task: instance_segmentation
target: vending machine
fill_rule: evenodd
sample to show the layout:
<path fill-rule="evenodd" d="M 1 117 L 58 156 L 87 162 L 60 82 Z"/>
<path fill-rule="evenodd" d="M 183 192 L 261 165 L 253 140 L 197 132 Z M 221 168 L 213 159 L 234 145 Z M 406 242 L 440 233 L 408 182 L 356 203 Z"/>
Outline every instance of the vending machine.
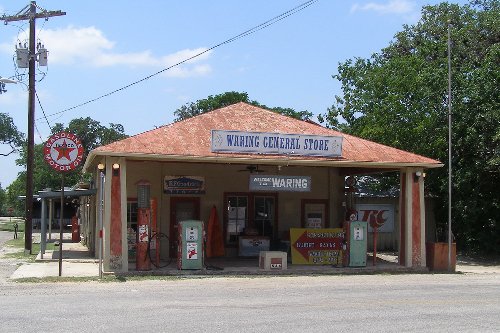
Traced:
<path fill-rule="evenodd" d="M 178 222 L 178 249 L 177 266 L 179 270 L 184 269 L 202 269 L 204 262 L 204 228 L 203 221 L 190 220 Z"/>
<path fill-rule="evenodd" d="M 366 266 L 367 250 L 367 222 L 359 221 L 344 221 L 344 228 L 346 243 L 346 248 L 343 259 L 344 266 L 357 267 L 362 267 Z"/>

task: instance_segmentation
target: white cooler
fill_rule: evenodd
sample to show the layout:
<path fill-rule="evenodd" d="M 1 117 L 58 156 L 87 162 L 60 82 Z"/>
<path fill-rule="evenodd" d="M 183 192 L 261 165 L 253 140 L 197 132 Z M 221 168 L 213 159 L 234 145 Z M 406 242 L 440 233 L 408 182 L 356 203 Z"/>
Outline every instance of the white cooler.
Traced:
<path fill-rule="evenodd" d="M 287 253 L 279 251 L 260 251 L 259 256 L 259 268 L 266 270 L 287 270 Z"/>

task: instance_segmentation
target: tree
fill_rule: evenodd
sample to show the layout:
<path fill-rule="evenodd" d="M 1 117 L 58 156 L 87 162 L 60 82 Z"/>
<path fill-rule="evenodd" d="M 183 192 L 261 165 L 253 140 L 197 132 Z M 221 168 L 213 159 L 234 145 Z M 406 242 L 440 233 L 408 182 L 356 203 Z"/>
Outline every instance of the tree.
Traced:
<path fill-rule="evenodd" d="M 291 108 L 284 108 L 278 107 L 270 108 L 255 101 L 250 100 L 246 92 L 241 93 L 232 91 L 213 96 L 211 95 L 204 99 L 187 103 L 173 112 L 176 117 L 175 121 L 179 121 L 211 111 L 220 108 L 228 106 L 240 102 L 244 102 L 259 107 L 275 112 L 298 119 L 306 120 L 312 117 L 312 113 L 307 111 L 296 111 Z"/>
<path fill-rule="evenodd" d="M 24 139 L 24 133 L 19 132 L 17 128 L 13 122 L 13 119 L 9 115 L 4 113 L 0 113 L 0 143 L 9 145 L 11 150 L 7 153 L 0 153 L 0 156 L 7 156 L 15 152 L 23 145 Z"/>
<path fill-rule="evenodd" d="M 458 247 L 463 250 L 493 252 L 500 252 L 500 196 L 497 188 L 500 183 L 500 101 L 499 97 L 500 75 L 498 68 L 500 61 L 500 8 L 498 0 L 472 1 L 464 6 L 446 3 L 423 7 L 421 20 L 413 26 L 404 26 L 402 31 L 397 33 L 389 46 L 367 59 L 355 58 L 339 64 L 338 71 L 333 77 L 342 83 L 342 96 L 336 96 L 334 104 L 320 120 L 349 133 L 444 161 L 448 160 L 447 91 L 448 81 L 447 58 L 447 38 L 448 20 L 451 24 L 452 58 L 453 133 L 453 153 L 452 160 L 453 180 L 452 211 L 454 231 Z M 436 198 L 438 228 L 446 230 L 448 199 L 447 188 L 448 166 L 437 170 L 431 170 L 426 180 L 426 190 Z"/>
<path fill-rule="evenodd" d="M 102 126 L 99 122 L 88 117 L 71 120 L 67 127 L 59 123 L 55 124 L 52 129 L 52 134 L 63 131 L 70 132 L 78 136 L 84 147 L 84 160 L 90 151 L 101 145 L 108 144 L 127 137 L 124 133 L 123 125 L 111 123 L 109 127 Z M 43 154 L 43 144 L 39 144 L 34 146 L 34 170 L 33 179 L 34 193 L 46 188 L 60 188 L 61 184 L 61 179 L 60 174 L 56 172 L 44 161 Z M 16 205 L 16 199 L 19 195 L 23 195 L 25 190 L 26 172 L 23 171 L 18 174 L 18 178 L 7 188 L 7 194 L 8 200 L 11 205 Z M 65 176 L 65 184 L 72 187 L 87 176 L 81 174 L 82 164 L 78 168 Z M 24 147 L 21 151 L 20 158 L 16 160 L 17 165 L 26 166 L 26 157 L 27 151 Z"/>
<path fill-rule="evenodd" d="M 6 211 L 6 206 L 5 208 L 6 200 L 6 192 L 2 187 L 1 182 L 0 184 L 0 216 L 4 216 Z"/>

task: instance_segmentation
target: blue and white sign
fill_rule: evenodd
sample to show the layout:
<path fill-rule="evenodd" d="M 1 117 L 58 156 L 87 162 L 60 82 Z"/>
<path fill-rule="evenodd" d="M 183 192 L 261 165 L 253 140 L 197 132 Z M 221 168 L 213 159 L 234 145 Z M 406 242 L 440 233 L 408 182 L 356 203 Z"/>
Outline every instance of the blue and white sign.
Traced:
<path fill-rule="evenodd" d="M 212 130 L 212 152 L 233 153 L 258 154 L 276 154 L 306 156 L 331 157 L 338 157 L 342 155 L 342 137 L 338 136 L 324 136 L 293 134 L 289 134 L 258 132 L 226 131 L 224 130 Z"/>
<path fill-rule="evenodd" d="M 205 181 L 204 177 L 192 176 L 165 176 L 164 181 L 164 193 L 169 194 L 205 194 Z"/>
<path fill-rule="evenodd" d="M 267 175 L 250 175 L 249 188 L 250 191 L 268 191 L 275 192 L 273 191 L 294 192 L 311 192 L 311 177 L 307 176 L 289 176 Z"/>

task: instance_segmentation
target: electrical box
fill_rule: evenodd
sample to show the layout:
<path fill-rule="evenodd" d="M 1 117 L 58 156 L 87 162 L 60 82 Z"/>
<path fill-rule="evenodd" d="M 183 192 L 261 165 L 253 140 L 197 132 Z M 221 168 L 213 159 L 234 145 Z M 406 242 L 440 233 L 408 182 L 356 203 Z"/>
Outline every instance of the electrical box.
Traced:
<path fill-rule="evenodd" d="M 366 266 L 367 248 L 367 222 L 361 221 L 346 221 L 344 225 L 346 239 L 347 241 L 346 248 L 346 252 L 344 258 L 344 265 L 352 267 L 361 267 Z"/>
<path fill-rule="evenodd" d="M 20 68 L 28 68 L 29 66 L 29 50 L 26 48 L 17 48 L 16 51 L 16 55 L 17 67 Z"/>
<path fill-rule="evenodd" d="M 38 51 L 38 60 L 39 66 L 47 66 L 48 64 L 48 51 L 44 48 L 40 48 Z"/>
<path fill-rule="evenodd" d="M 202 269 L 204 262 L 204 228 L 203 221 L 190 220 L 178 222 L 178 251 L 177 266 L 179 270 L 184 269 Z"/>

